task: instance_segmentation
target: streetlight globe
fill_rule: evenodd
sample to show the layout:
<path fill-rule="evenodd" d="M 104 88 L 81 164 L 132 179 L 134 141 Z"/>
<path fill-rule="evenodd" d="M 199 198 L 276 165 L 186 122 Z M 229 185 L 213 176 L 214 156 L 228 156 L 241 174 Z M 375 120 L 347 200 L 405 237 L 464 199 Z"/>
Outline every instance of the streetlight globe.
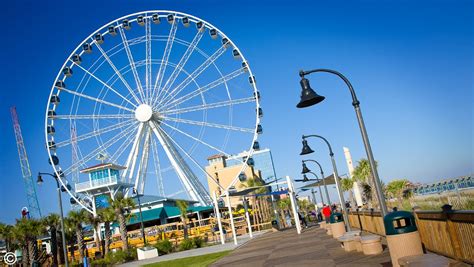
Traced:
<path fill-rule="evenodd" d="M 304 155 L 309 154 L 314 152 L 309 146 L 306 139 L 303 139 L 302 142 L 303 147 L 302 148 L 302 153 L 301 151 L 300 155 Z"/>
<path fill-rule="evenodd" d="M 42 185 L 43 184 L 43 180 L 41 174 L 38 174 L 37 179 L 37 183 L 38 185 Z"/>
<path fill-rule="evenodd" d="M 325 99 L 325 97 L 317 94 L 314 90 L 310 87 L 309 80 L 303 77 L 301 78 L 300 84 L 302 88 L 301 97 L 300 96 L 300 101 L 297 105 L 297 108 L 302 108 L 311 106 L 319 103 Z"/>

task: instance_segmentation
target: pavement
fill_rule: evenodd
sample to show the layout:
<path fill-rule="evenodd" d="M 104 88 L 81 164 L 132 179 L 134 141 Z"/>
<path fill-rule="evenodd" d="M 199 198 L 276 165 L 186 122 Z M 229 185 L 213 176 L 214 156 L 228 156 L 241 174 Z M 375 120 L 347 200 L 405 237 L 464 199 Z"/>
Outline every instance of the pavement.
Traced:
<path fill-rule="evenodd" d="M 341 266 L 392 266 L 390 256 L 388 250 L 385 245 L 382 254 L 369 256 L 365 255 L 361 252 L 345 252 L 338 241 L 326 234 L 325 230 L 320 229 L 317 225 L 309 228 L 303 229 L 301 235 L 297 235 L 295 228 L 277 232 L 268 233 L 247 242 L 210 266 L 216 267 L 225 266 L 243 266 L 247 267 L 272 266 L 278 267 L 283 266 L 306 266 L 316 267 L 320 266 L 324 267 Z"/>
<path fill-rule="evenodd" d="M 214 253 L 230 250 L 233 250 L 243 245 L 249 241 L 250 237 L 246 234 L 247 235 L 238 236 L 237 239 L 238 244 L 235 245 L 232 238 L 227 239 L 225 244 L 214 245 L 212 246 L 200 248 L 179 252 L 168 254 L 145 260 L 129 262 L 123 264 L 118 266 L 127 267 L 131 267 L 140 266 L 153 263 L 172 260 L 182 258 L 197 256 Z M 266 231 L 261 231 L 259 232 L 254 232 L 253 234 L 254 238 L 258 237 L 268 232 Z"/>

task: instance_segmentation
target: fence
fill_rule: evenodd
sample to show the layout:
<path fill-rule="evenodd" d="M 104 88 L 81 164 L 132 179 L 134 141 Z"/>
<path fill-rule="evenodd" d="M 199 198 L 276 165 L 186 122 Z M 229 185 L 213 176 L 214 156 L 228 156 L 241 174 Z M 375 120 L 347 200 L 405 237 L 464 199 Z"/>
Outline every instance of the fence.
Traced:
<path fill-rule="evenodd" d="M 474 264 L 474 211 L 416 211 L 414 214 L 416 219 L 419 233 L 424 247 L 429 251 L 472 264 Z M 349 222 L 352 227 L 361 228 L 366 231 L 380 235 L 385 235 L 385 231 L 382 218 L 380 212 L 374 211 L 366 211 L 352 212 L 349 213 Z"/>

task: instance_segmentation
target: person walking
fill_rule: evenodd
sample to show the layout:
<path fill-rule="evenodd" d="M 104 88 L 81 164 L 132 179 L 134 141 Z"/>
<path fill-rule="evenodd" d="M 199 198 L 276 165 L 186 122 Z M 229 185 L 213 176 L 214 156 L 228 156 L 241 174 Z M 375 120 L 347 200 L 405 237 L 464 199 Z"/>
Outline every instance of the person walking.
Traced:
<path fill-rule="evenodd" d="M 302 224 L 303 227 L 303 224 L 305 228 L 309 228 L 308 227 L 305 217 L 305 216 L 302 215 L 301 212 L 298 212 L 298 216 L 301 224 Z"/>
<path fill-rule="evenodd" d="M 331 212 L 331 208 L 330 206 L 326 204 L 323 209 L 322 212 L 325 218 L 326 223 L 330 223 L 330 218 Z"/>
<path fill-rule="evenodd" d="M 292 226 L 290 213 L 291 212 L 287 211 L 285 213 L 285 218 L 287 227 L 291 227 Z"/>

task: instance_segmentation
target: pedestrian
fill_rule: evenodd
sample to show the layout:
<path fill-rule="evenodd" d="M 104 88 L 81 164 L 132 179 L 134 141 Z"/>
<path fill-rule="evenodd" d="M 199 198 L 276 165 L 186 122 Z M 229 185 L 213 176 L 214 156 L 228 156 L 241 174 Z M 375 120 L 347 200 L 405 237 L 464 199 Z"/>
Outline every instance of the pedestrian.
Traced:
<path fill-rule="evenodd" d="M 331 214 L 331 210 L 330 206 L 326 204 L 323 209 L 322 212 L 325 218 L 326 223 L 330 223 L 330 220 L 329 219 Z"/>
<path fill-rule="evenodd" d="M 291 221 L 291 217 L 289 211 L 286 211 L 285 214 L 285 218 L 287 227 L 291 227 L 292 225 Z"/>
<path fill-rule="evenodd" d="M 307 222 L 306 221 L 305 216 L 302 215 L 301 212 L 298 212 L 298 216 L 301 224 L 305 226 L 305 228 L 308 228 Z"/>

